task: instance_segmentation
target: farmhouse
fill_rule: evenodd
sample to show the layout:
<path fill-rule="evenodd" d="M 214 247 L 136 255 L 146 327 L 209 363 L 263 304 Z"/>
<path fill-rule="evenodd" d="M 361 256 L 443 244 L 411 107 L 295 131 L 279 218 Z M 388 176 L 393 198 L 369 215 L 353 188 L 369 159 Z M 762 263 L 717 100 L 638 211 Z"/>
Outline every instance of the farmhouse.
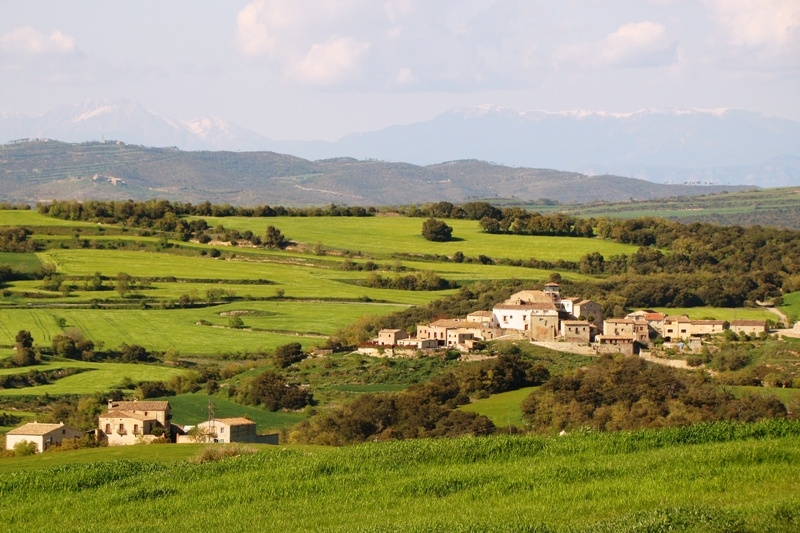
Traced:
<path fill-rule="evenodd" d="M 730 324 L 731 331 L 738 334 L 743 333 L 750 335 L 757 335 L 767 331 L 766 325 L 766 321 L 762 320 L 753 320 L 739 319 L 737 320 L 733 320 Z"/>
<path fill-rule="evenodd" d="M 45 451 L 51 447 L 60 445 L 63 440 L 81 438 L 85 433 L 66 426 L 62 423 L 57 424 L 33 422 L 35 423 L 28 423 L 18 428 L 13 429 L 6 434 L 6 449 L 13 450 L 15 445 L 23 441 L 30 443 L 34 443 L 40 453 Z"/>
<path fill-rule="evenodd" d="M 99 442 L 106 442 L 110 445 L 127 445 L 153 441 L 170 428 L 171 416 L 169 402 L 163 401 L 116 401 L 110 400 L 108 404 L 109 411 L 99 417 L 97 436 Z"/>
<path fill-rule="evenodd" d="M 687 316 L 683 315 L 681 316 L 666 316 L 663 322 L 661 336 L 666 340 L 686 339 L 692 335 L 691 321 Z"/>
<path fill-rule="evenodd" d="M 567 342 L 574 342 L 587 343 L 591 341 L 592 337 L 592 329 L 593 325 L 587 321 L 581 321 L 565 320 L 561 322 L 560 336 Z"/>
<path fill-rule="evenodd" d="M 379 331 L 378 339 L 377 344 L 384 346 L 390 346 L 397 345 L 400 340 L 408 337 L 408 334 L 404 330 L 398 329 L 384 329 Z"/>
<path fill-rule="evenodd" d="M 278 444 L 278 434 L 258 435 L 256 431 L 256 423 L 244 417 L 236 417 L 232 418 L 222 418 L 206 421 L 199 424 L 188 434 L 178 436 L 177 443 L 211 442 L 216 443 L 255 443 Z"/>
<path fill-rule="evenodd" d="M 691 336 L 700 336 L 711 335 L 721 333 L 726 329 L 728 329 L 728 322 L 721 320 L 693 320 L 691 323 Z"/>
<path fill-rule="evenodd" d="M 608 319 L 603 322 L 603 336 L 608 338 L 613 337 L 622 337 L 629 338 L 641 344 L 649 344 L 649 326 L 645 320 L 619 319 Z"/>

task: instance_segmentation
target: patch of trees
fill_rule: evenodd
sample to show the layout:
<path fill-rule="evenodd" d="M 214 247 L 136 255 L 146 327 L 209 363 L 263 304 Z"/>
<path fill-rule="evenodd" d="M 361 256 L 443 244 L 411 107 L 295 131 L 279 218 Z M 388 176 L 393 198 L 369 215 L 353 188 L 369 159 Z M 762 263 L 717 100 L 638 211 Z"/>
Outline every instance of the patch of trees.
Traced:
<path fill-rule="evenodd" d="M 24 253 L 35 252 L 38 248 L 37 243 L 27 238 L 33 233 L 28 228 L 18 227 L 5 227 L 0 229 L 0 251 L 5 252 Z"/>
<path fill-rule="evenodd" d="M 261 406 L 270 411 L 287 410 L 297 410 L 313 403 L 313 395 L 306 389 L 297 385 L 288 383 L 284 377 L 276 372 L 268 370 L 256 377 L 245 379 L 238 388 L 229 387 L 229 394 L 235 397 L 238 402 L 246 405 Z"/>
<path fill-rule="evenodd" d="M 66 377 L 87 371 L 90 369 L 78 368 L 64 368 L 60 369 L 45 371 L 40 371 L 32 369 L 25 374 L 5 374 L 0 376 L 0 389 L 24 388 L 50 384 Z"/>
<path fill-rule="evenodd" d="M 527 421 L 532 424 L 534 431 L 548 433 L 587 427 L 602 431 L 685 425 L 705 421 L 727 420 L 749 422 L 766 418 L 787 417 L 786 407 L 776 398 L 750 394 L 737 399 L 730 392 L 722 390 L 703 373 L 687 373 L 668 367 L 650 364 L 636 357 L 603 356 L 592 366 L 554 377 L 523 401 L 522 409 Z"/>
<path fill-rule="evenodd" d="M 436 242 L 445 242 L 451 240 L 453 229 L 444 222 L 433 217 L 429 217 L 422 225 L 422 234 L 425 239 Z"/>
<path fill-rule="evenodd" d="M 542 365 L 534 364 L 516 355 L 503 355 L 438 376 L 425 383 L 413 385 L 399 393 L 361 395 L 348 405 L 318 415 L 294 427 L 292 440 L 314 444 L 341 445 L 376 440 L 489 435 L 495 432 L 495 425 L 486 416 L 455 410 L 459 406 L 469 403 L 471 393 L 498 393 L 538 384 L 549 378 L 549 372 Z"/>
<path fill-rule="evenodd" d="M 133 227 L 148 227 L 165 231 L 180 232 L 186 227 L 178 217 L 187 216 L 227 217 L 231 216 L 256 217 L 292 216 L 297 217 L 330 216 L 359 217 L 374 216 L 376 209 L 357 206 L 341 206 L 334 204 L 324 207 L 289 207 L 264 205 L 252 207 L 238 207 L 227 204 L 213 204 L 206 202 L 195 205 L 190 203 L 174 202 L 153 199 L 146 201 L 115 201 L 89 200 L 82 202 L 71 200 L 54 200 L 47 204 L 37 205 L 39 213 L 64 220 L 80 220 L 112 224 L 118 223 Z"/>
<path fill-rule="evenodd" d="M 486 216 L 480 219 L 479 223 L 484 232 L 497 234 L 498 233 L 525 235 L 555 236 L 594 237 L 594 231 L 591 221 L 587 219 L 582 219 L 561 213 L 546 215 L 534 212 L 530 212 L 520 208 L 507 208 L 502 210 L 501 218 Z"/>
<path fill-rule="evenodd" d="M 34 365 L 42 361 L 38 352 L 34 349 L 33 344 L 34 340 L 30 332 L 26 330 L 19 330 L 15 337 L 14 355 L 10 359 L 11 365 L 17 367 Z"/>
<path fill-rule="evenodd" d="M 427 271 L 404 275 L 396 275 L 392 277 L 383 276 L 373 272 L 360 282 L 361 285 L 372 288 L 391 289 L 415 291 L 433 291 L 449 289 L 458 287 L 457 282 L 449 281 L 432 271 Z"/>

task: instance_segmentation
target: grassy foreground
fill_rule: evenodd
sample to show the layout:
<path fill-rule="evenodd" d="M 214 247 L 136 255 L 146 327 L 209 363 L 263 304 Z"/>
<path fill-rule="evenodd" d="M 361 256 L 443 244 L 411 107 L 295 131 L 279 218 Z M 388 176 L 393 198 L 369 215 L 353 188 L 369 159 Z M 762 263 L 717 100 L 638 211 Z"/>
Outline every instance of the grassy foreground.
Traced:
<path fill-rule="evenodd" d="M 326 451 L 274 449 L 214 463 L 117 461 L 74 465 L 0 475 L 0 510 L 6 531 L 51 531 L 57 515 L 59 531 L 95 531 L 100 519 L 117 531 L 151 531 L 155 522 L 180 519 L 181 530 L 276 531 L 798 531 L 800 515 L 800 422 L 772 421 L 752 425 L 714 424 L 664 430 L 566 436 L 562 438 L 505 437 L 410 441 L 363 445 Z"/>

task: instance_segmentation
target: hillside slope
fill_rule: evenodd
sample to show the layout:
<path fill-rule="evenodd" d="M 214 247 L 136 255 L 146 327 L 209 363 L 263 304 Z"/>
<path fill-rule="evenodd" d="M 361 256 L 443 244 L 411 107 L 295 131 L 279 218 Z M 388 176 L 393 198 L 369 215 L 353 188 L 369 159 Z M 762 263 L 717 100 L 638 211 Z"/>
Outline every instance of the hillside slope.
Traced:
<path fill-rule="evenodd" d="M 305 205 L 314 204 L 385 205 L 410 204 L 444 200 L 458 202 L 473 198 L 515 198 L 525 201 L 547 198 L 566 203 L 655 199 L 670 196 L 708 194 L 738 188 L 667 185 L 616 176 L 590 176 L 553 170 L 508 167 L 472 160 L 457 161 L 429 166 L 340 158 L 312 162 L 301 158 L 269 152 L 186 152 L 171 148 L 150 148 L 120 143 L 92 143 L 72 144 L 53 141 L 31 141 L 0 146 L 0 199 L 29 202 L 46 201 L 52 199 L 146 199 L 155 197 L 196 203 L 209 200 L 241 205 L 268 204 Z"/>

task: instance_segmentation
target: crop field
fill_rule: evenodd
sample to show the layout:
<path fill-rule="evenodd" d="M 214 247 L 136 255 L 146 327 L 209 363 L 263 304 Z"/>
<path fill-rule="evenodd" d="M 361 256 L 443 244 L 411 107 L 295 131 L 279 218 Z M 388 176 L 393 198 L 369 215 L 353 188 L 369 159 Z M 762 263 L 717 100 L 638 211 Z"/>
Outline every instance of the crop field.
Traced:
<path fill-rule="evenodd" d="M 51 396 L 92 394 L 96 392 L 103 392 L 119 387 L 125 378 L 129 378 L 134 382 L 168 380 L 174 376 L 186 372 L 186 370 L 155 365 L 69 361 L 65 362 L 53 362 L 37 366 L 34 370 L 41 371 L 56 370 L 62 368 L 75 368 L 86 369 L 86 371 L 59 379 L 55 383 L 31 387 L 0 389 L 0 396 L 10 397 L 47 395 Z M 8 368 L 0 370 L 0 375 L 26 373 L 32 369 L 28 368 Z"/>
<path fill-rule="evenodd" d="M 488 417 L 496 426 L 501 428 L 510 425 L 521 427 L 525 427 L 521 406 L 522 401 L 532 392 L 539 387 L 527 387 L 517 390 L 493 395 L 488 398 L 475 400 L 471 403 L 460 407 L 460 410 L 468 412 L 474 412 Z"/>
<path fill-rule="evenodd" d="M 43 265 L 35 253 L 16 253 L 0 252 L 0 264 L 6 264 L 15 270 L 28 273 L 37 271 Z"/>
<path fill-rule="evenodd" d="M 270 350 L 279 345 L 296 342 L 309 346 L 322 342 L 321 336 L 330 334 L 365 314 L 390 312 L 403 307 L 385 305 L 320 303 L 312 302 L 244 302 L 199 309 L 150 310 L 126 309 L 26 309 L 0 309 L 0 344 L 11 346 L 18 331 L 22 329 L 30 331 L 35 341 L 41 345 L 49 345 L 53 336 L 64 332 L 57 320 L 64 319 L 67 328 L 77 328 L 87 338 L 95 342 L 102 341 L 107 348 L 115 348 L 123 344 L 138 344 L 150 349 L 163 351 L 169 349 L 179 350 L 182 355 L 228 353 L 241 350 L 252 352 Z M 234 329 L 227 326 L 229 317 L 219 315 L 226 312 L 242 312 L 243 329 Z M 201 320 L 206 320 L 210 325 L 197 324 Z"/>
<path fill-rule="evenodd" d="M 451 255 L 457 251 L 476 257 L 482 254 L 490 257 L 524 259 L 534 258 L 542 260 L 578 260 L 585 254 L 596 251 L 607 257 L 611 255 L 636 252 L 637 247 L 598 239 L 487 234 L 482 231 L 477 221 L 463 220 L 447 220 L 447 224 L 453 227 L 453 241 L 440 243 L 428 241 L 421 236 L 422 218 L 392 217 L 281 217 L 259 218 L 237 217 L 203 217 L 210 226 L 222 225 L 242 231 L 249 230 L 256 234 L 263 234 L 269 224 L 280 229 L 288 239 L 312 245 L 320 241 L 325 247 L 344 250 L 358 251 L 379 257 L 386 257 L 398 252 L 425 254 L 438 254 Z"/>
<path fill-rule="evenodd" d="M 363 445 L 324 451 L 265 447 L 258 453 L 207 464 L 194 464 L 179 460 L 198 449 L 197 445 L 140 447 L 144 461 L 83 462 L 97 450 L 55 453 L 49 457 L 76 455 L 75 465 L 0 475 L 0 509 L 7 532 L 49 530 L 57 515 L 59 531 L 91 531 L 98 526 L 85 519 L 98 509 L 113 520 L 114 528 L 123 531 L 150 531 L 153 525 L 142 516 L 175 516 L 185 530 L 266 531 L 623 531 L 793 531 L 800 522 L 800 429 L 797 422 L 776 421 L 746 426 L 722 424 L 629 433 L 570 435 L 561 438 L 502 437 L 407 441 Z"/>

